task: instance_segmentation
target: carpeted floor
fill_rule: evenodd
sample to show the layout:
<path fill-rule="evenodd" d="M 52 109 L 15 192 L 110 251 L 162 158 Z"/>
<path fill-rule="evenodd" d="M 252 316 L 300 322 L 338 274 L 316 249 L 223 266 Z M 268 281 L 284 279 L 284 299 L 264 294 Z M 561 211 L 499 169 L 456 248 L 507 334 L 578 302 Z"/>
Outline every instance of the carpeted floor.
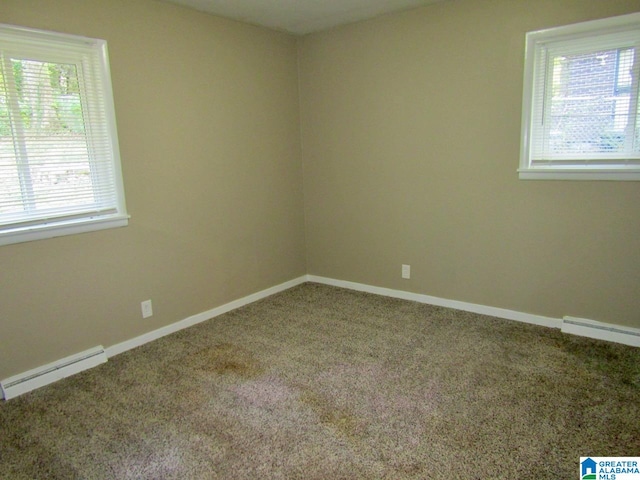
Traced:
<path fill-rule="evenodd" d="M 568 479 L 578 478 L 579 456 L 640 456 L 640 349 L 566 335 L 555 330 L 463 312 L 308 283 L 113 358 L 101 366 L 0 405 L 0 478 L 17 479 Z"/>

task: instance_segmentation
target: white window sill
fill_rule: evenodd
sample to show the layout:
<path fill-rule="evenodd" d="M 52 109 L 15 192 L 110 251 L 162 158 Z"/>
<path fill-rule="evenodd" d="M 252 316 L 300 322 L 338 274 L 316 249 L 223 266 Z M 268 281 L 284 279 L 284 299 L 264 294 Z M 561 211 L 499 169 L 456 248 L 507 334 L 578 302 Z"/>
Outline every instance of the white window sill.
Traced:
<path fill-rule="evenodd" d="M 119 214 L 108 217 L 72 220 L 44 225 L 38 225 L 13 229 L 11 230 L 0 231 L 0 246 L 44 239 L 75 234 L 127 226 L 130 216 Z"/>
<path fill-rule="evenodd" d="M 624 181 L 640 181 L 640 170 L 635 171 L 623 170 L 596 171 L 592 170 L 586 171 L 551 169 L 522 169 L 518 171 L 519 179 L 524 180 L 580 180 L 584 181 L 595 180 Z"/>

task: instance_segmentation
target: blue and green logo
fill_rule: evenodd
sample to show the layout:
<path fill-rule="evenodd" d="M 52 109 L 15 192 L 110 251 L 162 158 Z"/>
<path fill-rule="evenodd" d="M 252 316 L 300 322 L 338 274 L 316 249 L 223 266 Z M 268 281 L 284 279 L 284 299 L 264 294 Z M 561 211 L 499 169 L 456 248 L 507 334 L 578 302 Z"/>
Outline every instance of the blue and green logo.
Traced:
<path fill-rule="evenodd" d="M 581 480 L 595 480 L 597 477 L 596 471 L 597 469 L 597 462 L 591 458 L 587 457 L 586 459 L 581 462 Z"/>

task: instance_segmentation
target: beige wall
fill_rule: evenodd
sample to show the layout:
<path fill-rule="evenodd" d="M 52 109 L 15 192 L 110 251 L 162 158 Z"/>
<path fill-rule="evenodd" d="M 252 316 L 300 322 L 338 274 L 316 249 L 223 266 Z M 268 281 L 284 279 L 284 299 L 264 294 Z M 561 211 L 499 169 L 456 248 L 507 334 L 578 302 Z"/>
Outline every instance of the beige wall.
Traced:
<path fill-rule="evenodd" d="M 638 11 L 638 0 L 455 0 L 306 37 L 299 46 L 308 273 L 558 318 L 569 315 L 640 328 L 640 182 L 519 181 L 517 175 L 519 152 L 525 31 Z M 402 263 L 412 266 L 412 280 L 401 280 Z"/>
<path fill-rule="evenodd" d="M 305 274 L 305 263 L 297 78 L 296 39 L 290 36 L 222 19 L 152 0 L 1 0 L 0 22 L 102 38 L 108 41 L 126 196 L 132 221 L 125 228 L 0 247 L 0 378 L 4 378 L 98 345 L 108 346 Z M 141 300 L 153 299 L 154 317 L 142 320 L 140 310 Z"/>
<path fill-rule="evenodd" d="M 100 344 L 109 346 L 307 273 L 555 317 L 571 315 L 640 328 L 640 183 L 519 181 L 516 172 L 519 148 L 524 32 L 531 30 L 637 10 L 637 0 L 455 0 L 299 39 L 211 16 L 152 0 L 1 0 L 0 21 L 101 38 L 108 40 L 127 202 L 132 219 L 126 228 L 0 247 L 0 379 Z M 154 317 L 140 319 L 140 301 L 150 298 L 154 301 Z M 400 264 L 412 264 L 412 280 L 400 279 Z"/>

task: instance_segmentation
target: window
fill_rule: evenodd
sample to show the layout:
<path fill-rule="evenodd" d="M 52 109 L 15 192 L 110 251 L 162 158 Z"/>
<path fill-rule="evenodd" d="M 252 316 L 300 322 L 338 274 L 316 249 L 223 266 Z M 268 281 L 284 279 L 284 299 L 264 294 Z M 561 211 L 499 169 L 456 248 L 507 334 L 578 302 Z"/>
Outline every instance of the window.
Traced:
<path fill-rule="evenodd" d="M 639 90 L 640 68 L 640 13 L 528 33 L 526 37 L 526 51 L 523 104 L 522 143 L 519 176 L 524 179 L 575 179 L 640 180 L 640 101 Z"/>
<path fill-rule="evenodd" d="M 107 53 L 106 41 L 3 25 L 0 25 L 0 245 L 128 225 L 128 216 L 126 212 Z"/>

